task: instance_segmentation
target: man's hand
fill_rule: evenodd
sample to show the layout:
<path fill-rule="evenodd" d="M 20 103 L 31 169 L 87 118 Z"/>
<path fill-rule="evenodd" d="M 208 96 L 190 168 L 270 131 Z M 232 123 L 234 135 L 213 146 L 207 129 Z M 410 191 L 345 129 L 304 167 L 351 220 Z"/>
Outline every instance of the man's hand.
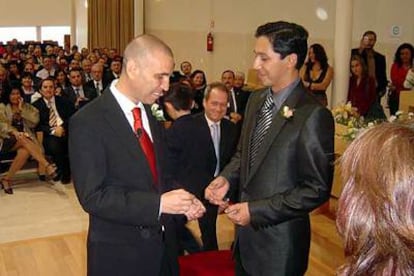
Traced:
<path fill-rule="evenodd" d="M 237 123 L 242 119 L 242 115 L 238 113 L 234 112 L 232 112 L 228 115 L 230 115 L 230 121 L 231 121 L 236 124 Z"/>
<path fill-rule="evenodd" d="M 161 194 L 161 213 L 170 214 L 185 214 L 190 211 L 191 207 L 194 203 L 195 196 L 188 192 L 183 189 L 177 189 Z"/>
<path fill-rule="evenodd" d="M 206 210 L 204 206 L 201 202 L 201 201 L 196 198 L 194 198 L 193 201 L 193 203 L 190 207 L 189 212 L 188 210 L 185 214 L 187 218 L 188 221 L 193 220 L 202 217 Z"/>
<path fill-rule="evenodd" d="M 227 215 L 230 220 L 235 224 L 242 226 L 247 226 L 250 222 L 250 214 L 247 201 L 242 203 L 239 203 L 231 205 L 224 211 Z"/>
<path fill-rule="evenodd" d="M 65 135 L 65 131 L 63 127 L 61 126 L 57 126 L 54 131 L 54 136 L 59 137 L 63 137 Z"/>
<path fill-rule="evenodd" d="M 227 204 L 227 202 L 224 198 L 229 189 L 230 185 L 230 184 L 225 177 L 219 176 L 212 181 L 205 190 L 205 197 L 211 204 L 218 205 L 222 205 L 220 206 Z"/>

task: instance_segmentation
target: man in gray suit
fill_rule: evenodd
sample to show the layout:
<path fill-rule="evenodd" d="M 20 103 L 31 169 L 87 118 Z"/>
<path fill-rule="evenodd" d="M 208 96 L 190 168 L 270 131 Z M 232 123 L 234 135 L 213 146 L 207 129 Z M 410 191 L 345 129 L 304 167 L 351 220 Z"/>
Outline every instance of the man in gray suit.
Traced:
<path fill-rule="evenodd" d="M 279 21 L 259 26 L 256 32 L 255 54 L 254 65 L 262 82 L 268 88 L 252 94 L 246 108 L 241 137 L 236 154 L 216 179 L 211 182 L 205 191 L 205 197 L 212 203 L 224 206 L 233 189 L 239 184 L 239 202 L 226 208 L 225 212 L 233 223 L 237 225 L 234 251 L 236 262 L 236 275 L 303 275 L 307 268 L 310 243 L 310 226 L 309 213 L 329 199 L 333 175 L 334 122 L 330 111 L 321 105 L 309 94 L 305 90 L 300 81 L 299 72 L 306 56 L 308 33 L 303 27 L 293 23 Z"/>

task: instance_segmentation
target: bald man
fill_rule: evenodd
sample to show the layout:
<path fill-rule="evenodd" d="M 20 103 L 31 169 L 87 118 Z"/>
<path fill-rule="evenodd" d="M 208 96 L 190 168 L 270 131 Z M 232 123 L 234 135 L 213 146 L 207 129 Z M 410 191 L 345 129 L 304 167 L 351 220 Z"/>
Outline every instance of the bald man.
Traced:
<path fill-rule="evenodd" d="M 94 276 L 117 275 L 173 275 L 178 272 L 172 268 L 175 260 L 167 254 L 165 237 L 171 235 L 163 235 L 166 230 L 162 222 L 165 214 L 184 214 L 190 219 L 196 219 L 204 213 L 204 206 L 191 194 L 181 189 L 164 192 L 169 183 L 167 177 L 168 166 L 165 153 L 164 134 L 162 126 L 151 113 L 150 107 L 169 87 L 169 78 L 174 66 L 173 53 L 166 44 L 154 36 L 142 35 L 130 42 L 125 49 L 121 77 L 110 85 L 100 97 L 77 113 L 70 122 L 70 160 L 72 165 L 75 189 L 81 205 L 89 215 L 90 219 L 87 243 L 87 263 L 88 275 Z"/>

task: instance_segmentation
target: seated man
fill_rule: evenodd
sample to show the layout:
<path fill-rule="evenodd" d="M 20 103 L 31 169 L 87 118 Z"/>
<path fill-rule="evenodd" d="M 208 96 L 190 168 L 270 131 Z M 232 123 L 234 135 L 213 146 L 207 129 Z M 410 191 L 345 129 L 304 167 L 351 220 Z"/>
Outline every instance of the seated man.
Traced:
<path fill-rule="evenodd" d="M 77 69 L 70 69 L 69 76 L 70 86 L 64 89 L 63 96 L 74 104 L 76 109 L 80 108 L 91 101 L 97 97 L 97 92 L 93 89 L 89 88 L 88 86 L 82 85 L 82 77 L 81 70 Z"/>
<path fill-rule="evenodd" d="M 68 124 L 70 117 L 74 114 L 75 110 L 74 104 L 64 98 L 59 96 L 55 96 L 55 90 L 54 79 L 48 78 L 40 82 L 40 92 L 43 96 L 32 104 L 39 110 L 39 123 L 37 127 L 37 131 L 41 132 L 43 137 L 43 144 L 46 154 L 52 157 L 57 166 L 60 173 L 59 177 L 63 185 L 70 183 L 71 177 L 68 155 Z"/>

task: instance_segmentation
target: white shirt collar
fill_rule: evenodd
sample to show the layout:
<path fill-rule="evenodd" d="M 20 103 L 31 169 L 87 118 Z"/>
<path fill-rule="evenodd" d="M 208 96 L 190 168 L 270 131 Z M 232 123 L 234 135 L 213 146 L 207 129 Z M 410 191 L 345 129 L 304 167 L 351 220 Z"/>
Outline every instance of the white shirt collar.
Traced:
<path fill-rule="evenodd" d="M 209 127 L 210 127 L 214 124 L 218 124 L 216 125 L 220 126 L 221 120 L 217 122 L 214 122 L 207 117 L 205 113 L 204 114 L 204 115 L 207 121 Z"/>
<path fill-rule="evenodd" d="M 141 115 L 144 129 L 148 134 L 152 141 L 152 136 L 149 124 L 148 119 L 144 106 L 141 101 L 137 104 L 136 104 L 130 100 L 130 99 L 117 89 L 116 84 L 120 80 L 116 79 L 111 83 L 110 88 L 110 90 L 113 95 L 120 106 L 128 121 L 133 131 L 134 131 L 134 121 L 133 117 L 132 110 L 137 107 L 141 109 Z"/>

